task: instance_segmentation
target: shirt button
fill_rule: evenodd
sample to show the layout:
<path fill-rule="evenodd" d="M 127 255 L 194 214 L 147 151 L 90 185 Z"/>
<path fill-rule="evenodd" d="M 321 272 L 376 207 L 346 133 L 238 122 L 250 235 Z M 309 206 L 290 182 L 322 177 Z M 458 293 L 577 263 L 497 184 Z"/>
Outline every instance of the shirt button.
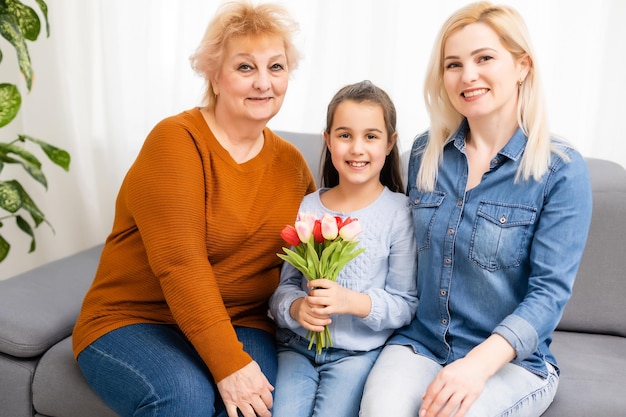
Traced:
<path fill-rule="evenodd" d="M 454 234 L 454 229 L 450 228 L 448 230 L 448 234 L 450 235 Z"/>
<path fill-rule="evenodd" d="M 419 204 L 420 201 L 419 198 L 417 198 L 414 200 L 414 204 Z"/>
<path fill-rule="evenodd" d="M 506 221 L 506 217 L 504 216 L 502 216 L 499 220 L 501 224 L 505 223 Z"/>
<path fill-rule="evenodd" d="M 457 202 L 457 206 L 460 206 L 458 207 L 462 206 L 463 202 L 462 200 L 458 200 Z"/>
<path fill-rule="evenodd" d="M 442 324 L 446 325 L 448 321 L 446 320 L 448 319 L 442 319 L 441 322 Z"/>
<path fill-rule="evenodd" d="M 445 258 L 444 260 L 445 264 L 450 264 L 451 262 L 450 258 Z"/>
<path fill-rule="evenodd" d="M 446 290 L 441 290 L 440 292 L 441 296 L 445 296 L 447 292 Z"/>

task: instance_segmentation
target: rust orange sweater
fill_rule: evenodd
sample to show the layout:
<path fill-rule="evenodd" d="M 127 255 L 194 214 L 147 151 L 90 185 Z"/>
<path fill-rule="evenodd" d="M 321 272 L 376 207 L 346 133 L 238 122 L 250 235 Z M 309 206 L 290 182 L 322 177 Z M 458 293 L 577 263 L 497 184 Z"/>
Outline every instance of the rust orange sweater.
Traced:
<path fill-rule="evenodd" d="M 200 354 L 217 382 L 252 361 L 235 335 L 233 325 L 248 326 L 274 332 L 273 324 L 267 316 L 267 300 L 278 284 L 281 261 L 276 255 L 284 245 L 279 233 L 283 227 L 294 222 L 302 197 L 315 189 L 313 177 L 299 151 L 266 128 L 264 146 L 256 158 L 238 165 L 216 140 L 197 108 L 161 121 L 149 134 L 137 158 L 124 179 L 117 198 L 113 229 L 106 241 L 94 281 L 85 298 L 73 335 L 73 347 L 75 356 L 100 336 L 119 327 L 136 323 L 158 323 L 178 326 Z"/>

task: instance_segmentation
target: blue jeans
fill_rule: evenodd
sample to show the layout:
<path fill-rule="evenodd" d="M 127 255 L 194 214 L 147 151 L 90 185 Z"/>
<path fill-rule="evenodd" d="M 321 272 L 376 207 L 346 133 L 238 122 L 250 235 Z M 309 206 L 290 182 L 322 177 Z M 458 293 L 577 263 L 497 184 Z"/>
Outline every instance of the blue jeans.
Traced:
<path fill-rule="evenodd" d="M 388 345 L 383 350 L 370 374 L 365 387 L 361 407 L 360 417 L 417 417 L 422 401 L 422 396 L 428 386 L 442 368 L 440 364 L 420 354 L 415 354 L 411 347 L 400 345 Z M 536 417 L 541 415 L 551 403 L 557 390 L 559 378 L 554 367 L 548 363 L 549 377 L 544 379 L 517 365 L 509 363 L 488 380 L 481 394 L 466 413 L 466 417 Z"/>
<path fill-rule="evenodd" d="M 117 329 L 102 336 L 81 352 L 78 357 L 79 367 L 90 386 L 110 408 L 123 417 L 183 416 L 188 417 L 214 417 L 227 415 L 215 383 L 208 368 L 190 343 L 176 327 L 156 324 L 134 324 Z M 237 335 L 244 348 L 259 365 L 271 384 L 275 384 L 277 364 L 274 336 L 262 330 L 235 326 Z"/>
<path fill-rule="evenodd" d="M 368 374 L 380 352 L 380 348 L 370 351 L 350 351 L 341 349 L 327 348 L 318 356 L 314 346 L 308 351 L 309 341 L 286 329 L 279 329 L 277 333 L 278 347 L 278 371 L 274 395 L 273 417 L 309 417 L 313 416 L 326 417 L 334 416 L 349 417 L 357 417 L 364 384 Z"/>

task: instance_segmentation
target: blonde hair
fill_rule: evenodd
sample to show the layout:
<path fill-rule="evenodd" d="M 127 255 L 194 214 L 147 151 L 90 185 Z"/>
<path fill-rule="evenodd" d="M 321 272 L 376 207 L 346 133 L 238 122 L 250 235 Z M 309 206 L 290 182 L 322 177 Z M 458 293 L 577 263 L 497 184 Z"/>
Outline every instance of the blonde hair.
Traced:
<path fill-rule="evenodd" d="M 444 59 L 443 55 L 446 42 L 453 33 L 472 23 L 484 23 L 496 32 L 505 48 L 510 52 L 515 61 L 527 56 L 529 61 L 529 70 L 518 91 L 517 119 L 519 126 L 528 138 L 526 148 L 521 160 L 516 180 L 533 178 L 538 180 L 545 174 L 548 168 L 552 151 L 563 154 L 552 147 L 542 87 L 528 31 L 521 15 L 512 7 L 484 2 L 477 2 L 463 7 L 450 16 L 441 29 L 435 42 L 427 69 L 424 92 L 424 97 L 431 121 L 428 142 L 423 150 L 422 163 L 416 179 L 418 187 L 426 191 L 433 191 L 439 166 L 443 156 L 443 148 L 446 141 L 458 128 L 464 117 L 455 109 L 450 101 L 443 84 Z"/>
<path fill-rule="evenodd" d="M 211 107 L 215 106 L 216 96 L 210 79 L 218 73 L 223 62 L 225 50 L 230 40 L 237 38 L 243 38 L 252 39 L 277 36 L 283 40 L 287 61 L 287 68 L 289 72 L 296 69 L 300 59 L 300 55 L 294 43 L 294 37 L 299 28 L 298 24 L 282 6 L 270 3 L 255 5 L 247 0 L 224 3 L 220 7 L 217 13 L 208 26 L 199 45 L 190 60 L 193 69 L 205 79 L 207 89 L 204 98 L 204 103 Z"/>

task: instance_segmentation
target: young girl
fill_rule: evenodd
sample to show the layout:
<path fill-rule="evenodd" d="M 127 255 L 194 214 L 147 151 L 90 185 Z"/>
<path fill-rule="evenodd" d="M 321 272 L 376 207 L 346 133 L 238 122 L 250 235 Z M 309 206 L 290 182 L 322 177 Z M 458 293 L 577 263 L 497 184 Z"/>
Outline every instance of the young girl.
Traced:
<path fill-rule="evenodd" d="M 417 307 L 416 288 L 416 250 L 413 234 L 413 226 L 408 200 L 403 191 L 397 144 L 395 107 L 387 94 L 369 81 L 363 81 L 340 89 L 328 106 L 325 140 L 322 189 L 303 198 L 299 211 L 313 213 L 320 217 L 326 212 L 335 216 L 357 218 L 364 229 L 359 236 L 359 246 L 366 250 L 345 266 L 336 282 L 324 279 L 309 282 L 300 272 L 286 262 L 283 268 L 279 286 L 270 300 L 270 310 L 279 327 L 277 335 L 279 361 L 273 412 L 273 417 L 357 416 L 365 380 L 382 346 L 395 329 L 408 324 L 414 316 Z M 329 325 L 333 346 L 316 355 L 315 346 L 308 350 L 307 331 L 323 331 L 325 325 Z"/>

